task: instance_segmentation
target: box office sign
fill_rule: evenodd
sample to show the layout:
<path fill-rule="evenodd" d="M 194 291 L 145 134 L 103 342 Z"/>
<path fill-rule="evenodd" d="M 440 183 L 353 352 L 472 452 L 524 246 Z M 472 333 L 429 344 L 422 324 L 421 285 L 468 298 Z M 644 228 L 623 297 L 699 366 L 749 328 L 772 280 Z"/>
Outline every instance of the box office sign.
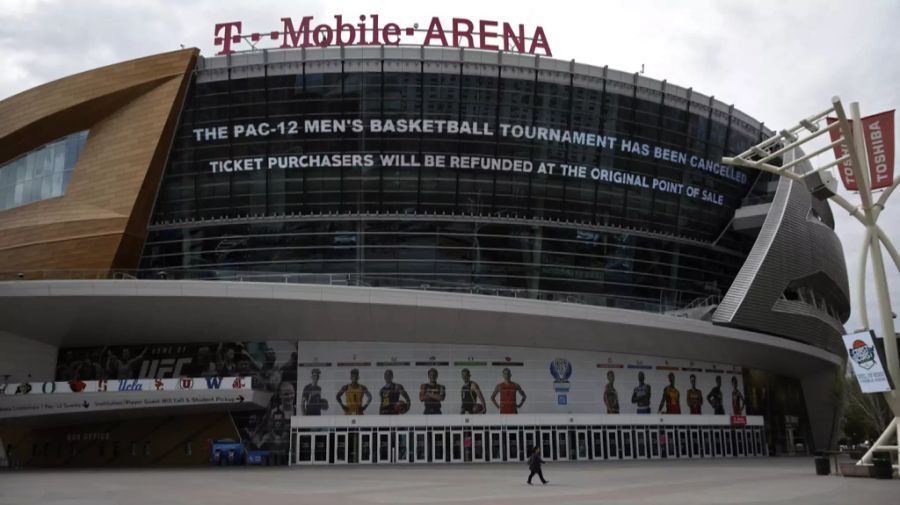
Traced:
<path fill-rule="evenodd" d="M 884 370 L 881 357 L 874 343 L 872 330 L 842 336 L 848 354 L 849 360 L 862 392 L 869 393 L 886 392 L 893 389 Z"/>

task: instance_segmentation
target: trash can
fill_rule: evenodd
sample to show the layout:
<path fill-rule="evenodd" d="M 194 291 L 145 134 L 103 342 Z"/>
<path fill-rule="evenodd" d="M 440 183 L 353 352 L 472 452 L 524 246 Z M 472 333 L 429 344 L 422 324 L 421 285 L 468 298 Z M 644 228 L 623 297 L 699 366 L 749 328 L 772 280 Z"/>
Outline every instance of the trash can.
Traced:
<path fill-rule="evenodd" d="M 872 461 L 874 469 L 874 476 L 878 479 L 893 479 L 893 472 L 891 454 L 889 451 L 875 451 L 872 456 Z"/>
<path fill-rule="evenodd" d="M 830 463 L 829 459 L 825 456 L 817 456 L 814 458 L 816 473 L 816 475 L 830 475 Z"/>

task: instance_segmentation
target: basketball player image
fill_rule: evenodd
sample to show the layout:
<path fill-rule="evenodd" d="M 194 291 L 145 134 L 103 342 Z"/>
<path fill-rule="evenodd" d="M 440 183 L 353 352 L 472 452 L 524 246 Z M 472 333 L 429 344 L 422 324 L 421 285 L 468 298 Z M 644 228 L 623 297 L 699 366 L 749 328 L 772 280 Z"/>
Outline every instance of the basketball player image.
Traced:
<path fill-rule="evenodd" d="M 393 382 L 393 373 L 391 369 L 387 369 L 384 373 L 385 384 L 380 391 L 380 397 L 379 414 L 384 415 L 391 415 L 404 414 L 409 410 L 410 402 L 410 397 L 403 386 Z"/>
<path fill-rule="evenodd" d="M 716 376 L 715 381 L 716 385 L 707 396 L 707 399 L 709 403 L 713 408 L 715 415 L 725 415 L 723 404 L 723 395 L 721 391 L 721 385 L 722 381 L 721 376 Z"/>
<path fill-rule="evenodd" d="M 428 382 L 420 385 L 419 399 L 424 403 L 424 414 L 441 414 L 441 403 L 445 398 L 446 394 L 445 387 L 437 382 L 438 372 L 434 367 L 427 371 Z"/>
<path fill-rule="evenodd" d="M 471 380 L 471 375 L 469 369 L 465 368 L 461 370 L 461 376 L 464 383 L 461 389 L 461 414 L 482 414 L 486 413 L 485 400 L 478 384 Z"/>
<path fill-rule="evenodd" d="M 604 389 L 603 400 L 607 410 L 607 414 L 619 414 L 620 410 L 618 396 L 617 392 L 614 386 L 615 377 L 614 372 L 610 370 L 607 373 L 608 382 Z"/>
<path fill-rule="evenodd" d="M 689 378 L 691 387 L 687 392 L 687 404 L 691 415 L 696 415 L 702 414 L 702 410 L 703 398 L 702 391 L 696 388 L 696 376 L 692 373 Z"/>
<path fill-rule="evenodd" d="M 365 410 L 372 401 L 372 396 L 366 386 L 359 384 L 359 373 L 358 369 L 352 369 L 350 373 L 351 382 L 341 387 L 336 396 L 338 404 L 343 408 L 345 415 L 363 415 Z M 341 399 L 343 395 L 346 403 Z M 365 397 L 365 403 L 362 402 Z"/>
<path fill-rule="evenodd" d="M 517 414 L 519 409 L 524 405 L 527 397 L 520 385 L 518 383 L 511 381 L 511 372 L 509 368 L 502 369 L 503 382 L 497 384 L 491 397 L 491 401 L 499 410 L 500 414 Z M 519 393 L 521 396 L 521 401 L 517 403 L 516 398 Z M 496 398 L 499 393 L 500 399 L 499 405 Z"/>
<path fill-rule="evenodd" d="M 658 409 L 658 413 L 675 414 L 680 414 L 680 393 L 675 386 L 675 374 L 670 372 L 668 375 L 669 384 L 664 388 L 662 397 Z"/>
<path fill-rule="evenodd" d="M 634 388 L 631 402 L 637 406 L 636 413 L 639 414 L 650 414 L 651 388 L 648 384 L 645 384 L 645 376 L 643 372 L 638 372 L 638 386 Z"/>
<path fill-rule="evenodd" d="M 732 389 L 732 397 L 733 415 L 743 415 L 743 411 L 745 404 L 745 400 L 743 395 L 738 387 L 738 382 L 737 377 L 733 376 L 731 377 Z"/>
<path fill-rule="evenodd" d="M 318 368 L 313 368 L 311 372 L 311 383 L 306 385 L 302 390 L 300 406 L 301 411 L 301 415 L 314 416 L 321 415 L 323 410 L 327 410 L 328 406 L 327 401 L 321 396 L 322 390 L 318 383 L 321 372 Z"/>

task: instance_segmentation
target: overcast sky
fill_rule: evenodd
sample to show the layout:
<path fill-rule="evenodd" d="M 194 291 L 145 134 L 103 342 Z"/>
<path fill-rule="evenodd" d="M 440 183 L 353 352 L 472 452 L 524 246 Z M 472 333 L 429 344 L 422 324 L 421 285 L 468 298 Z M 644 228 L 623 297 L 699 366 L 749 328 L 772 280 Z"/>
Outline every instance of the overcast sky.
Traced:
<path fill-rule="evenodd" d="M 426 25 L 432 16 L 486 19 L 543 26 L 554 57 L 634 72 L 644 67 L 647 76 L 685 86 L 733 105 L 777 130 L 794 125 L 799 119 L 828 108 L 832 95 L 839 95 L 846 104 L 859 100 L 864 115 L 900 106 L 900 2 L 867 0 L 844 1 L 662 1 L 526 2 L 453 0 L 449 2 L 349 1 L 317 2 L 303 0 L 235 2 L 222 0 L 140 1 L 62 0 L 58 1 L 0 0 L 0 99 L 60 77 L 133 58 L 178 49 L 180 45 L 200 47 L 204 56 L 214 55 L 214 23 L 242 20 L 245 32 L 281 29 L 280 18 L 313 15 L 323 21 L 338 13 L 347 17 L 376 13 L 403 26 L 415 23 Z M 841 210 L 833 207 L 844 246 L 853 291 L 863 231 L 861 227 Z M 894 196 L 893 208 L 882 215 L 881 224 L 900 248 L 900 196 Z M 900 274 L 888 263 L 894 311 L 900 307 Z M 878 326 L 872 281 L 868 282 L 870 321 Z M 860 326 L 855 296 L 852 315 L 846 326 L 849 331 Z"/>

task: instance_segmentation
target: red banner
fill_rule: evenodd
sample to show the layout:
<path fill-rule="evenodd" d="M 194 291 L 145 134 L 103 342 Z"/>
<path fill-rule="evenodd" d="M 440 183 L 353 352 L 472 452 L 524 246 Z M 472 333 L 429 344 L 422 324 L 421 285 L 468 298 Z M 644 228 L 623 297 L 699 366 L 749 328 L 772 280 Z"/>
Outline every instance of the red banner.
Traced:
<path fill-rule="evenodd" d="M 873 190 L 891 186 L 893 178 L 894 154 L 894 110 L 888 111 L 862 118 L 870 174 L 871 186 Z"/>
<path fill-rule="evenodd" d="M 866 117 L 861 119 L 863 127 L 870 174 L 871 189 L 878 189 L 890 186 L 893 179 L 894 147 L 894 110 L 892 110 Z M 851 159 L 839 163 L 838 168 L 843 184 L 847 190 L 855 191 L 859 189 L 858 183 L 852 169 Z M 836 159 L 845 156 L 849 152 L 846 145 L 842 143 L 834 148 Z M 829 131 L 832 143 L 841 137 L 839 129 L 833 129 Z M 835 123 L 838 119 L 828 117 L 827 121 L 828 125 Z M 853 122 L 848 120 L 852 139 Z"/>
<path fill-rule="evenodd" d="M 746 416 L 731 415 L 730 420 L 730 424 L 733 426 L 744 426 L 747 424 L 747 420 Z"/>

